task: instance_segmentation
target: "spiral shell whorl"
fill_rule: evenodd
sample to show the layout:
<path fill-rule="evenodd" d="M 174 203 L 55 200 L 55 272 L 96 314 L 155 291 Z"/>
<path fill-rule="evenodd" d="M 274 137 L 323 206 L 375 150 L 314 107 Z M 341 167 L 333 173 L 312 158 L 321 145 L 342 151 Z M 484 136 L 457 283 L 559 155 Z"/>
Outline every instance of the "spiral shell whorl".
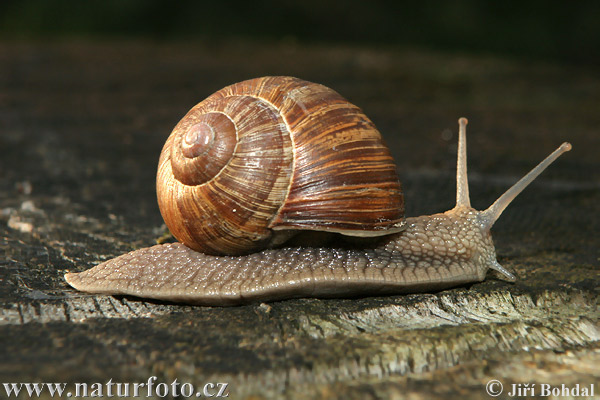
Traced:
<path fill-rule="evenodd" d="M 160 158 L 157 180 L 157 192 L 160 209 L 168 228 L 179 241 L 196 250 L 211 254 L 243 254 L 265 247 L 272 238 L 274 230 L 306 229 L 358 233 L 372 231 L 384 231 L 391 225 L 397 226 L 403 219 L 403 199 L 393 160 L 373 124 L 358 108 L 327 87 L 289 77 L 265 77 L 242 82 L 224 88 L 197 105 L 179 122 L 164 147 Z"/>
<path fill-rule="evenodd" d="M 169 229 L 177 239 L 189 247 L 210 254 L 241 254 L 264 246 L 264 242 L 269 240 L 272 234 L 268 225 L 284 200 L 290 179 L 292 158 L 291 142 L 284 123 L 276 109 L 266 103 L 249 96 L 230 96 L 215 102 L 215 94 L 192 109 L 177 126 L 165 145 L 159 164 L 157 191 L 161 212 Z M 189 131 L 205 121 L 212 121 L 214 136 L 206 151 L 197 151 L 198 157 L 186 158 L 186 137 Z"/>
<path fill-rule="evenodd" d="M 187 185 L 196 185 L 204 183 L 215 177 L 219 172 L 230 160 L 233 154 L 237 141 L 236 127 L 232 120 L 222 113 L 212 112 L 198 115 L 197 110 L 192 110 L 175 129 L 177 133 L 174 137 L 175 142 L 171 149 L 171 163 L 175 177 L 179 181 Z"/>

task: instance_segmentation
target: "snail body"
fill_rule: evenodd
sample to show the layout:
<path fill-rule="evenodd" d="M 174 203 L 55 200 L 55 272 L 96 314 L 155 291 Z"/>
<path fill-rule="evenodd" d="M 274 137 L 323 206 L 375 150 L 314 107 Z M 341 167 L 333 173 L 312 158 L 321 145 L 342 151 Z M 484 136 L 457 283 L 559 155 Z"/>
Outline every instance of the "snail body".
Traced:
<path fill-rule="evenodd" d="M 373 124 L 359 109 L 328 88 L 291 77 L 266 77 L 243 82 L 224 88 L 193 108 L 176 126 L 161 154 L 157 179 L 157 193 L 162 215 L 170 230 L 180 242 L 140 249 L 104 262 L 89 270 L 65 275 L 67 282 L 78 290 L 107 294 L 125 294 L 148 298 L 208 305 L 233 305 L 256 301 L 268 301 L 299 297 L 342 297 L 431 291 L 484 280 L 488 269 L 494 269 L 512 281 L 517 279 L 497 262 L 490 229 L 507 205 L 552 162 L 572 146 L 566 142 L 511 188 L 486 210 L 478 211 L 470 206 L 466 164 L 466 119 L 460 118 L 456 207 L 444 213 L 404 219 L 402 191 L 390 154 Z M 376 240 L 339 242 L 332 247 L 296 246 L 279 247 L 282 241 L 304 230 L 330 232 L 359 237 L 376 237 Z"/>

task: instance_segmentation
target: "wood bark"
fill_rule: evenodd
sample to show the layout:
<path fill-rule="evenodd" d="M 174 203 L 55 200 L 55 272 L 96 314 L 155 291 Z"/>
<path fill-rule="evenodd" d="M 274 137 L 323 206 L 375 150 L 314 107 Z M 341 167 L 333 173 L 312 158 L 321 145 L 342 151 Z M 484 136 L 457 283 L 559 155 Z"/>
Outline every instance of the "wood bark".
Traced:
<path fill-rule="evenodd" d="M 600 73 L 592 68 L 480 56 L 381 48 L 225 43 L 218 50 L 205 43 L 67 43 L 0 43 L 0 382 L 146 382 L 151 375 L 159 382 L 191 382 L 199 387 L 208 382 L 228 382 L 229 398 L 299 399 L 484 398 L 489 380 L 501 380 L 506 394 L 513 383 L 595 386 L 600 394 L 599 253 L 600 168 L 598 159 L 600 115 Z M 472 203 L 483 209 L 562 141 L 571 141 L 574 150 L 564 156 L 507 209 L 493 230 L 499 262 L 516 273 L 519 281 L 510 284 L 492 272 L 484 282 L 435 293 L 351 299 L 303 299 L 225 308 L 200 307 L 80 293 L 67 286 L 62 277 L 66 271 L 80 271 L 126 251 L 151 245 L 166 232 L 155 202 L 154 179 L 158 154 L 172 127 L 196 103 L 229 83 L 266 74 L 293 75 L 330 86 L 361 107 L 382 132 L 395 157 L 405 192 L 407 216 L 438 212 L 453 207 L 457 117 L 469 117 L 469 160 Z"/>

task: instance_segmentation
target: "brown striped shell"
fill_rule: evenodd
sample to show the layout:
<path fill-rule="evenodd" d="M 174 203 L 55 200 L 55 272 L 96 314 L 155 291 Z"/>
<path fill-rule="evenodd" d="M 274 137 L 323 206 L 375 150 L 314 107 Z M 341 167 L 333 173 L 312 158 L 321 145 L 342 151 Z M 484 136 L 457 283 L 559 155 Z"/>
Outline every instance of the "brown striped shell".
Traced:
<path fill-rule="evenodd" d="M 374 124 L 355 106 L 327 87 L 291 77 L 264 77 L 237 83 L 215 93 L 191 109 L 173 130 L 162 151 L 157 174 L 157 195 L 161 213 L 171 233 L 181 242 L 191 248 L 209 254 L 243 254 L 267 247 L 291 231 L 310 230 L 336 232 L 352 236 L 378 236 L 402 229 L 404 214 L 403 196 L 392 158 Z"/>

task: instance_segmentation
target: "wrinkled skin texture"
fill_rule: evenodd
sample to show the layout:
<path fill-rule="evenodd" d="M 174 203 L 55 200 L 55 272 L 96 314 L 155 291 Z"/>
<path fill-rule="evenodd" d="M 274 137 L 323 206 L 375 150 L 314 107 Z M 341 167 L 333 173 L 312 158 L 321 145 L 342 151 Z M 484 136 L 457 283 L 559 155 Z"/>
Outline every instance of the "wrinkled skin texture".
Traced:
<path fill-rule="evenodd" d="M 268 301 L 299 297 L 343 297 L 379 294 L 395 294 L 436 290 L 485 279 L 486 271 L 496 263 L 495 251 L 489 230 L 481 222 L 479 212 L 471 208 L 458 207 L 445 213 L 406 219 L 406 231 L 388 236 L 375 245 L 365 248 L 333 248 L 289 247 L 263 251 L 245 256 L 210 256 L 192 250 L 179 243 L 154 246 L 134 251 L 103 263 L 85 272 L 66 274 L 66 280 L 70 285 L 82 291 L 109 294 L 125 294 L 148 298 L 207 305 L 234 305 L 257 301 Z"/>

